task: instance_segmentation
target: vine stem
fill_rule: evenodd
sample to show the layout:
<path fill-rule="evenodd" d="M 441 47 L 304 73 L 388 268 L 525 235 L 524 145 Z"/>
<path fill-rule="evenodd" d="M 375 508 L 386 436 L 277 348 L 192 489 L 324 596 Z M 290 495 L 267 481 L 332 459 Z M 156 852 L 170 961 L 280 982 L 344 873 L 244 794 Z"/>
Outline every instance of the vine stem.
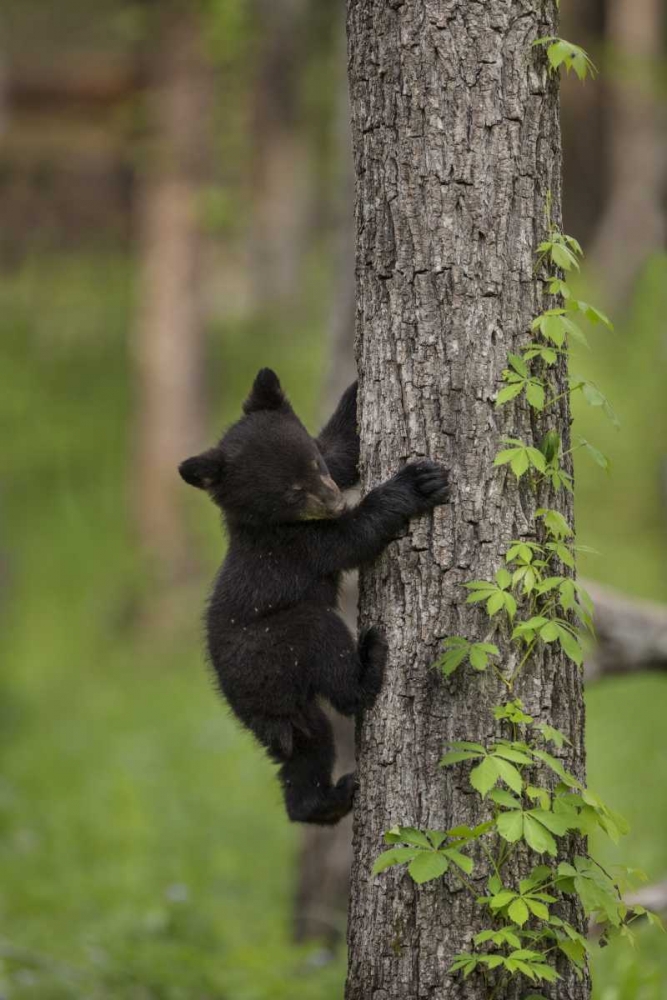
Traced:
<path fill-rule="evenodd" d="M 463 874 L 459 870 L 455 870 L 454 873 L 459 879 L 466 889 L 471 893 L 473 897 L 477 900 L 479 893 Z"/>
<path fill-rule="evenodd" d="M 501 877 L 500 873 L 500 869 L 493 856 L 491 852 L 482 840 L 480 840 L 480 846 L 490 862 L 494 870 L 495 875 L 500 879 Z"/>
<path fill-rule="evenodd" d="M 569 389 L 552 398 L 552 399 L 545 403 L 542 412 L 557 402 L 566 397 L 576 390 Z"/>
<path fill-rule="evenodd" d="M 511 684 L 511 680 L 505 677 L 499 668 L 494 664 L 493 667 L 494 670 L 500 680 L 507 688 L 511 692 L 512 688 Z"/>
<path fill-rule="evenodd" d="M 538 639 L 534 638 L 529 645 L 524 655 L 514 671 L 509 681 L 508 685 L 510 690 L 513 690 L 513 687 L 520 672 L 532 653 Z"/>

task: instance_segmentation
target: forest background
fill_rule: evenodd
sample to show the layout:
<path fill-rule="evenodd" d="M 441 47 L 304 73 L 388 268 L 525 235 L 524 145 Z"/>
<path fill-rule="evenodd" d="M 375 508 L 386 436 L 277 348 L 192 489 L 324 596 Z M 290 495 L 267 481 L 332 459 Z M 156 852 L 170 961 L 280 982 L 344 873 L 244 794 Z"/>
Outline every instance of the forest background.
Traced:
<path fill-rule="evenodd" d="M 225 712 L 202 663 L 201 605 L 224 548 L 216 512 L 184 487 L 175 472 L 179 460 L 208 444 L 235 415 L 258 367 L 276 368 L 296 407 L 314 430 L 337 391 L 353 378 L 353 228 L 343 4 L 329 0 L 55 0 L 4 0 L 0 17 L 0 539 L 0 996 L 12 1000 L 330 1000 L 342 996 L 344 916 L 338 905 L 306 921 L 302 833 L 287 823 L 271 767 Z M 605 422 L 599 410 L 577 404 L 575 430 L 610 456 L 611 474 L 602 478 L 583 456 L 576 464 L 578 540 L 598 552 L 581 554 L 581 573 L 627 598 L 666 603 L 647 612 L 657 637 L 649 659 L 620 656 L 588 685 L 589 783 L 630 820 L 632 831 L 617 849 L 595 848 L 606 864 L 639 865 L 667 909 L 667 758 L 664 735 L 667 706 L 667 493 L 666 18 L 661 0 L 563 0 L 563 36 L 587 48 L 602 72 L 596 81 L 564 80 L 565 227 L 589 252 L 582 284 L 616 320 L 616 333 L 591 331 L 594 352 L 578 351 L 574 370 L 599 384 L 615 405 L 621 428 Z M 618 942 L 596 957 L 596 1000 L 664 1000 L 667 990 L 667 938 L 646 928 L 635 951 Z"/>

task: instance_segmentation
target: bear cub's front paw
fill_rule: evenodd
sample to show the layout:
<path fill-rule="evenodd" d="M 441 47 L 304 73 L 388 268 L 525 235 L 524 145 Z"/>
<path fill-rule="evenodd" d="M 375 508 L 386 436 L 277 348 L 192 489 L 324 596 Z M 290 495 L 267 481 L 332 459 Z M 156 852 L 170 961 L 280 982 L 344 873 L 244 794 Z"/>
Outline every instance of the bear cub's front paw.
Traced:
<path fill-rule="evenodd" d="M 409 463 L 400 470 L 395 477 L 398 482 L 409 490 L 415 505 L 415 512 L 418 513 L 448 502 L 450 496 L 449 481 L 449 473 L 444 467 L 429 459 L 425 459 Z"/>

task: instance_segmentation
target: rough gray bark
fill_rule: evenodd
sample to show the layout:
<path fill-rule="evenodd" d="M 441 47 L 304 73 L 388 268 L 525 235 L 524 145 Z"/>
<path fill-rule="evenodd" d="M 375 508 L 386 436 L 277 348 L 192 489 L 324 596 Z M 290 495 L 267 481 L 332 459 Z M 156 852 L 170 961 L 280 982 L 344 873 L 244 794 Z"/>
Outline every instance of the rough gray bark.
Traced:
<path fill-rule="evenodd" d="M 360 384 L 363 490 L 390 476 L 404 460 L 428 455 L 451 469 L 452 504 L 416 522 L 361 579 L 361 624 L 378 623 L 389 639 L 390 659 L 383 694 L 358 731 L 359 788 L 355 808 L 346 1000 L 430 1000 L 484 997 L 480 981 L 447 976 L 453 954 L 466 949 L 486 918 L 483 911 L 450 875 L 420 888 L 403 871 L 391 870 L 373 879 L 370 868 L 382 848 L 382 833 L 396 823 L 438 829 L 479 821 L 485 810 L 460 769 L 437 767 L 447 739 L 487 740 L 495 734 L 491 708 L 503 698 L 495 677 L 460 671 L 446 684 L 430 669 L 442 638 L 454 634 L 483 639 L 490 623 L 478 608 L 465 604 L 464 580 L 492 578 L 510 539 L 532 535 L 536 500 L 573 517 L 568 496 L 535 497 L 492 463 L 502 433 L 537 441 L 545 427 L 519 406 L 495 410 L 494 401 L 508 353 L 525 341 L 530 322 L 544 307 L 542 284 L 535 277 L 535 251 L 545 232 L 545 204 L 550 191 L 557 220 L 560 213 L 560 142 L 557 82 L 548 76 L 543 55 L 530 45 L 535 38 L 558 33 L 553 0 L 501 0 L 464 4 L 457 0 L 348 0 L 349 67 L 356 180 L 357 342 Z M 531 713 L 567 732 L 574 746 L 563 758 L 578 776 L 584 772 L 582 679 L 578 670 L 552 649 L 526 671 L 518 691 Z M 585 1000 L 590 985 L 562 967 L 563 981 L 539 991 L 560 1000 Z M 549 420 L 568 439 L 569 415 L 565 401 Z M 482 892 L 487 874 L 479 858 L 472 881 Z M 528 993 L 526 981 L 497 1000 Z M 505 635 L 495 634 L 511 662 Z M 583 928 L 581 913 L 569 914 Z"/>

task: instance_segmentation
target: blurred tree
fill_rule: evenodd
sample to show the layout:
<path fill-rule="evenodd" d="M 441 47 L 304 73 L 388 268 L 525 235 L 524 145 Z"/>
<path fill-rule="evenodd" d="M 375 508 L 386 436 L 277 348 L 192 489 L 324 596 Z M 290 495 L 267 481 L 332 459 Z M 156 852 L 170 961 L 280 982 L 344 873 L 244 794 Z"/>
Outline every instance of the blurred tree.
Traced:
<path fill-rule="evenodd" d="M 176 471 L 178 463 L 199 447 L 204 438 L 203 371 L 204 338 L 201 295 L 202 231 L 198 198 L 209 168 L 210 106 L 213 77 L 204 53 L 202 27 L 194 5 L 176 0 L 153 6 L 148 64 L 147 112 L 150 131 L 143 159 L 137 197 L 137 218 L 140 260 L 138 316 L 133 344 L 136 367 L 136 449 L 133 473 L 136 521 L 143 546 L 153 559 L 160 580 L 170 582 L 188 570 L 190 550 L 181 511 L 182 487 Z"/>
<path fill-rule="evenodd" d="M 504 0 L 469 5 L 348 0 L 352 126 L 357 184 L 356 223 L 362 485 L 366 489 L 394 472 L 402 459 L 430 454 L 451 468 L 452 504 L 411 526 L 406 536 L 361 576 L 361 624 L 380 624 L 389 640 L 390 658 L 383 693 L 360 727 L 350 912 L 347 1000 L 480 996 L 466 980 L 445 978 L 452 959 L 489 918 L 452 875 L 420 888 L 399 870 L 370 877 L 385 832 L 397 823 L 439 831 L 480 821 L 480 808 L 455 770 L 438 767 L 444 744 L 456 739 L 488 741 L 494 704 L 503 697 L 492 674 L 456 673 L 446 686 L 432 669 L 442 636 L 480 634 L 480 615 L 462 599 L 462 581 L 492 579 L 510 539 L 531 533 L 536 497 L 492 466 L 500 427 L 530 441 L 536 440 L 526 411 L 494 411 L 492 403 L 509 350 L 516 350 L 542 303 L 542 285 L 535 274 L 535 254 L 545 229 L 545 205 L 550 191 L 555 219 L 560 220 L 560 134 L 557 84 L 537 50 L 526 60 L 533 39 L 557 33 L 556 5 L 525 0 L 520 18 Z M 583 777 L 583 699 L 580 673 L 560 652 L 539 652 L 519 693 L 532 713 L 564 730 L 573 742 L 565 765 Z M 589 997 L 589 982 L 564 967 L 558 993 L 573 1000 Z M 566 391 L 551 416 L 566 440 L 570 429 Z M 570 496 L 548 497 L 568 519 L 573 514 Z M 532 859 L 514 855 L 515 875 L 528 872 Z M 566 386 L 565 365 L 556 373 L 560 390 Z M 567 914 L 583 930 L 582 912 Z"/>
<path fill-rule="evenodd" d="M 281 300 L 285 306 L 299 294 L 310 204 L 308 193 L 310 185 L 309 150 L 301 113 L 303 74 L 310 42 L 307 21 L 311 0 L 255 0 L 256 19 L 262 26 L 257 61 L 258 69 L 254 91 L 254 108 L 252 124 L 252 179 L 253 213 L 251 240 L 251 265 L 255 306 L 261 309 Z"/>
<path fill-rule="evenodd" d="M 606 35 L 609 56 L 605 59 L 607 87 L 609 196 L 591 253 L 592 270 L 606 293 L 611 307 L 626 305 L 640 270 L 651 253 L 664 248 L 667 234 L 665 211 L 667 154 L 664 137 L 664 112 L 659 103 L 659 62 L 664 50 L 664 0 L 607 0 L 608 9 Z"/>
<path fill-rule="evenodd" d="M 354 181 L 350 129 L 350 110 L 346 69 L 344 23 L 341 15 L 337 40 L 339 53 L 336 86 L 337 105 L 333 123 L 335 157 L 333 234 L 333 289 L 329 312 L 328 335 L 328 361 L 325 382 L 323 416 L 333 411 L 344 390 L 356 377 L 353 348 L 355 303 L 353 206 L 354 200 Z M 349 887 L 349 875 L 352 856 L 351 845 L 351 816 L 332 829 L 311 827 L 304 830 L 301 841 L 295 899 L 295 936 L 298 941 L 314 939 L 332 947 L 344 936 Z M 354 769 L 354 731 L 350 721 L 331 711 L 338 755 L 337 766 L 342 774 Z M 341 597 L 343 614 L 351 629 L 356 631 L 358 589 L 356 573 L 346 576 Z"/>
<path fill-rule="evenodd" d="M 604 88 L 600 86 L 583 85 L 572 72 L 563 79 L 561 93 L 564 172 L 563 207 L 565 228 L 587 246 L 599 222 L 608 186 L 605 153 L 605 139 Z M 562 5 L 561 35 L 576 42 L 598 58 L 604 31 L 606 0 L 579 0 Z"/>

